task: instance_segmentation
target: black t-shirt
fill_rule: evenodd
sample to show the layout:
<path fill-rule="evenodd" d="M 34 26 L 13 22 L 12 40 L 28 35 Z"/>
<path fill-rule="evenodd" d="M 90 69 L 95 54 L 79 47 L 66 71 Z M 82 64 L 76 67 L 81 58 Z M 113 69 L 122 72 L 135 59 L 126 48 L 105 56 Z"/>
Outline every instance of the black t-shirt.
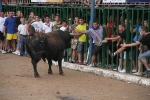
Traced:
<path fill-rule="evenodd" d="M 142 42 L 142 44 L 147 46 L 150 51 L 150 34 L 148 34 L 144 36 L 140 41 L 141 44 Z"/>
<path fill-rule="evenodd" d="M 21 24 L 20 20 L 21 18 L 20 17 L 16 17 L 16 27 L 19 28 L 17 27 Z"/>
<path fill-rule="evenodd" d="M 126 41 L 126 30 L 124 30 L 119 36 Z M 131 40 L 131 33 L 129 33 L 129 41 L 125 43 L 129 43 L 133 42 L 134 37 L 136 34 L 137 33 L 133 33 L 133 38 Z"/>
<path fill-rule="evenodd" d="M 126 40 L 126 30 L 124 30 L 120 35 L 121 38 L 125 40 Z"/>

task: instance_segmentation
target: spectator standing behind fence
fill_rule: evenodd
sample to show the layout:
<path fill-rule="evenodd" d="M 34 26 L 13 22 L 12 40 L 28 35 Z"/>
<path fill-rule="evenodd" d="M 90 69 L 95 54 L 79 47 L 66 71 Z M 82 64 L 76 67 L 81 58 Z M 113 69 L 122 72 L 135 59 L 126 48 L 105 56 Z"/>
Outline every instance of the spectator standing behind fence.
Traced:
<path fill-rule="evenodd" d="M 148 64 L 147 60 L 146 60 L 149 56 L 150 58 L 150 39 L 149 41 L 150 37 L 150 34 L 148 32 L 148 27 L 142 27 L 142 31 L 141 31 L 144 36 L 140 41 L 136 41 L 135 43 L 127 44 L 122 44 L 122 46 L 123 48 L 135 46 L 142 44 L 147 46 L 148 47 L 148 51 L 145 52 L 139 55 L 139 58 L 144 65 L 146 69 L 142 74 L 148 74 L 146 73 L 150 72 L 150 66 Z"/>
<path fill-rule="evenodd" d="M 21 11 L 17 11 L 16 24 L 16 30 L 21 23 L 20 18 L 21 20 Z M 17 41 L 17 47 L 15 52 L 13 52 L 14 54 L 19 55 L 20 55 L 20 43 L 21 42 Z"/>
<path fill-rule="evenodd" d="M 78 44 L 77 48 L 78 56 L 78 64 L 82 65 L 81 64 L 87 65 L 86 64 L 86 34 L 84 33 L 85 34 L 81 34 L 78 38 Z M 85 31 L 86 30 L 86 26 L 87 26 L 85 22 L 84 24 L 84 20 L 81 16 L 79 19 L 79 24 L 76 28 L 76 31 L 77 33 L 81 31 Z M 82 60 L 81 61 L 82 57 L 82 52 L 84 52 L 84 56 L 83 63 L 81 62 Z"/>
<path fill-rule="evenodd" d="M 93 28 L 90 29 L 86 31 L 78 31 L 80 36 L 80 34 L 82 34 L 86 33 L 86 34 L 91 36 L 93 39 L 94 43 L 94 47 L 92 55 L 92 60 L 90 66 L 89 64 L 90 67 L 94 66 L 94 63 L 98 54 L 100 53 L 100 57 L 102 60 L 102 43 L 101 43 L 103 35 L 102 36 L 103 31 L 103 27 L 101 26 L 102 25 L 98 26 L 98 22 L 96 21 L 94 21 L 93 24 Z"/>
<path fill-rule="evenodd" d="M 116 21 L 113 22 L 112 17 L 112 16 L 111 14 L 108 21 L 109 21 L 107 24 L 107 32 L 108 32 L 106 36 L 107 37 L 111 37 L 113 36 L 111 35 L 115 35 L 116 25 Z M 114 27 L 114 32 L 112 32 L 112 30 Z M 113 33 L 114 33 L 115 34 L 113 34 Z"/>
<path fill-rule="evenodd" d="M 76 54 L 77 44 L 78 38 L 75 36 L 71 41 L 72 55 L 71 63 L 75 63 Z M 73 34 L 77 34 L 75 31 L 75 30 L 79 23 L 79 17 L 77 15 L 74 20 L 75 20 L 74 25 L 73 23 L 71 30 L 72 28 L 72 32 Z"/>
<path fill-rule="evenodd" d="M 47 33 L 52 32 L 52 27 L 54 26 L 53 22 L 50 22 L 50 18 L 49 15 L 45 15 L 44 18 L 45 21 L 42 26 L 42 31 L 43 33 Z"/>
<path fill-rule="evenodd" d="M 55 18 L 55 22 L 54 20 L 53 24 L 54 22 L 53 31 L 55 31 L 59 30 L 62 25 L 60 23 L 60 19 L 59 15 L 56 15 Z"/>
<path fill-rule="evenodd" d="M 22 18 L 20 19 L 21 23 L 18 27 L 18 42 L 20 42 L 20 56 L 23 56 L 24 53 L 24 49 L 26 41 L 28 37 L 26 29 L 25 18 Z M 26 55 L 29 56 L 26 50 L 25 51 L 26 51 Z M 26 49 L 26 48 L 25 47 L 25 49 Z"/>
<path fill-rule="evenodd" d="M 15 51 L 16 47 L 15 47 L 17 36 L 16 31 L 17 33 L 16 26 L 16 18 L 12 16 L 14 15 L 12 13 L 10 10 L 9 14 L 9 18 L 6 18 L 4 25 L 4 36 L 6 36 L 7 34 L 6 41 L 7 39 L 6 43 L 6 47 L 8 47 L 8 45 L 10 50 L 10 43 L 12 44 L 12 50 Z"/>
<path fill-rule="evenodd" d="M 62 22 L 62 27 L 61 25 L 60 30 L 64 31 L 68 31 L 68 26 L 66 21 L 64 19 Z M 62 62 L 64 62 L 64 58 L 63 57 Z M 65 55 L 65 50 L 64 52 L 64 57 Z"/>
<path fill-rule="evenodd" d="M 6 17 L 4 17 L 4 12 L 0 12 L 0 52 L 2 53 L 6 53 L 3 43 L 5 38 L 4 35 L 4 23 L 6 19 Z"/>
<path fill-rule="evenodd" d="M 62 27 L 61 25 L 60 30 L 65 31 L 69 31 L 68 28 L 67 22 L 64 20 L 62 22 Z"/>
<path fill-rule="evenodd" d="M 141 69 L 142 65 L 141 61 L 140 60 L 138 55 L 138 71 L 135 73 L 132 74 L 137 75 L 141 75 L 142 71 Z M 142 50 L 142 45 L 140 45 L 139 48 L 139 56 L 142 52 L 143 53 L 148 50 L 147 46 L 143 45 L 143 49 Z M 137 40 L 139 40 L 143 37 L 142 34 L 142 27 L 140 27 L 139 30 L 140 30 L 140 34 L 137 35 L 139 35 L 139 39 Z M 144 20 L 144 27 L 148 27 L 148 20 Z M 136 37 L 136 36 L 135 35 L 135 37 Z M 135 39 L 135 38 L 134 37 L 134 39 Z M 136 42 L 136 41 L 135 40 L 135 42 Z"/>
<path fill-rule="evenodd" d="M 40 21 L 40 19 L 38 15 L 35 16 L 35 21 L 31 24 L 34 28 L 36 32 L 42 32 L 43 23 L 44 22 Z"/>
<path fill-rule="evenodd" d="M 104 38 L 107 40 L 116 41 L 120 39 L 125 41 L 126 39 L 126 33 L 125 24 L 120 24 L 119 27 L 121 29 L 118 29 L 122 32 L 119 36 L 110 38 Z M 112 53 L 111 52 L 109 49 L 108 53 L 113 57 L 117 54 L 121 53 L 123 51 L 122 48 L 118 49 L 116 52 Z M 121 71 L 119 72 L 125 72 L 125 68 Z M 130 48 L 126 48 L 126 51 L 129 51 Z M 125 65 L 125 60 L 124 62 L 124 67 Z M 119 40 L 119 42 L 120 42 L 120 41 Z M 119 43 L 118 42 L 118 44 L 119 44 Z"/>

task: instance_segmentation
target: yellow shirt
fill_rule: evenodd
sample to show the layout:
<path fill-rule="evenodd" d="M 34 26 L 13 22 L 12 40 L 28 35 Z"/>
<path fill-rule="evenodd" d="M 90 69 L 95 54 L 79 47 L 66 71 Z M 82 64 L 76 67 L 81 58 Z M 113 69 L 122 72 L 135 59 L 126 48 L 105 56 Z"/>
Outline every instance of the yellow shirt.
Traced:
<path fill-rule="evenodd" d="M 85 23 L 82 25 L 80 24 L 75 28 L 80 31 L 85 31 L 86 29 L 86 24 Z M 86 34 L 82 34 L 78 39 L 79 42 L 86 42 Z"/>

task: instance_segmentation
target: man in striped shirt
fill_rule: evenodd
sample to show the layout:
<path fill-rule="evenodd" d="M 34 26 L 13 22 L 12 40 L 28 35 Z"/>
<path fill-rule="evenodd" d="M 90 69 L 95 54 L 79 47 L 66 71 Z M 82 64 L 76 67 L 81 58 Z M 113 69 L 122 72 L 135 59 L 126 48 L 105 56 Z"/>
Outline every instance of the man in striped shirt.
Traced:
<path fill-rule="evenodd" d="M 91 64 L 88 66 L 94 66 L 94 63 L 99 52 L 101 56 L 102 50 L 102 40 L 103 34 L 102 36 L 103 31 L 103 27 L 101 25 L 99 26 L 97 21 L 94 21 L 93 24 L 93 28 L 90 29 L 85 31 L 78 31 L 79 35 L 84 34 L 90 35 L 93 39 L 94 43 L 94 47 L 93 51 Z"/>

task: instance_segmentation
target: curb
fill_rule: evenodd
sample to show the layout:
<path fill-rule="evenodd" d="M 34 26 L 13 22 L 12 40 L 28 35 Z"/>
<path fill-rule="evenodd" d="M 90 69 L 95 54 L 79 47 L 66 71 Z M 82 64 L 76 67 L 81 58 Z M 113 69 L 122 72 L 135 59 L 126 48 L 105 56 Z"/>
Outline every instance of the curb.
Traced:
<path fill-rule="evenodd" d="M 98 68 L 91 67 L 83 65 L 74 64 L 66 62 L 63 62 L 62 65 L 62 67 L 78 71 L 92 73 L 99 76 L 102 76 L 115 79 L 128 82 L 128 83 L 132 83 L 130 82 L 143 85 L 148 86 L 150 86 L 150 79 L 148 78 L 141 77 L 128 74 L 125 74 L 109 70 Z"/>

